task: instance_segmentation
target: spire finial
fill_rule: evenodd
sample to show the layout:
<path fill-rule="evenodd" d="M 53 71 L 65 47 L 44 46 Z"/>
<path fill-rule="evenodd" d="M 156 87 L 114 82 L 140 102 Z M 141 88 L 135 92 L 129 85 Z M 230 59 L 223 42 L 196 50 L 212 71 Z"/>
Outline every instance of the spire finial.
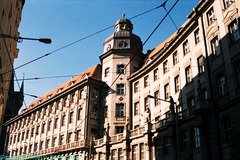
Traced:
<path fill-rule="evenodd" d="M 125 18 L 125 13 L 123 13 L 123 18 Z"/>

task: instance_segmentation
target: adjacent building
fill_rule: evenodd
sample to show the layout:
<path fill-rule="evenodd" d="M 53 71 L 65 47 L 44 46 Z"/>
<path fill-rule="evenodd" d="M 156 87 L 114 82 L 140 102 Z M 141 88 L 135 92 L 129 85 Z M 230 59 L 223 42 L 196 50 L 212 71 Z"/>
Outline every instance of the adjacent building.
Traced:
<path fill-rule="evenodd" d="M 17 41 L 16 40 L 11 38 L 7 38 L 8 36 L 17 37 L 18 37 L 19 33 L 18 32 L 18 28 L 21 20 L 21 16 L 22 10 L 25 0 L 0 0 L 0 137 L 1 135 L 5 137 L 4 132 L 6 131 L 2 131 L 2 124 L 3 124 L 7 101 L 8 99 L 9 91 L 10 89 L 12 93 L 12 91 L 10 87 L 10 82 L 12 75 L 12 71 L 13 67 L 14 59 L 18 57 Z M 0 146 L 0 154 L 3 153 L 4 140 L 1 137 Z M 12 116 L 12 117 L 17 115 L 17 113 L 12 115 L 7 115 L 9 116 L 7 117 Z M 5 119 L 5 121 L 7 120 L 9 119 Z"/>
<path fill-rule="evenodd" d="M 11 156 L 22 155 L 18 158 L 46 158 L 90 159 L 99 160 L 105 159 L 114 160 L 140 160 L 145 159 L 149 160 L 172 159 L 182 160 L 189 159 L 199 160 L 203 159 L 214 160 L 235 160 L 240 158 L 239 150 L 240 114 L 240 41 L 239 17 L 240 1 L 226 0 L 201 0 L 188 16 L 188 20 L 177 31 L 161 44 L 146 54 L 142 53 L 142 43 L 140 38 L 132 33 L 133 27 L 131 21 L 124 17 L 117 21 L 115 25 L 115 31 L 104 43 L 104 52 L 100 57 L 101 65 L 97 65 L 47 94 L 31 104 L 23 112 L 6 123 L 9 140 L 6 144 L 7 154 Z"/>

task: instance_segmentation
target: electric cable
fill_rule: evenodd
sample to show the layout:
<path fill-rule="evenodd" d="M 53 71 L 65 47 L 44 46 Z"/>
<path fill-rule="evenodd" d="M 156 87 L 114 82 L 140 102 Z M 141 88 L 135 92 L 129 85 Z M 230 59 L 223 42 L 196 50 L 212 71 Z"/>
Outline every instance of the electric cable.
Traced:
<path fill-rule="evenodd" d="M 15 68 L 4 73 L 2 74 L 5 74 L 11 72 L 13 70 L 15 70 L 27 65 L 32 63 L 43 58 L 48 56 L 54 53 L 64 49 L 77 43 L 91 37 L 96 35 L 109 29 L 115 26 L 116 25 L 112 25 L 110 26 L 105 28 L 89 35 L 84 37 L 80 39 L 70 43 L 50 52 L 46 54 L 36 58 L 17 67 L 15 67 Z M 144 12 L 134 16 L 128 19 L 133 19 L 143 15 L 157 9 L 161 7 L 161 5 L 156 7 L 155 7 Z"/>

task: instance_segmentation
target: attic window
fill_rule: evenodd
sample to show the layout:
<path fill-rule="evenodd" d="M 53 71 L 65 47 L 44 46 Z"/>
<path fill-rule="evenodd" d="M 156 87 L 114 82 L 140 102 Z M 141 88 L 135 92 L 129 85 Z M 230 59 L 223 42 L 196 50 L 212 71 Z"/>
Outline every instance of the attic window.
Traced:
<path fill-rule="evenodd" d="M 47 99 L 50 99 L 52 95 L 49 95 L 48 94 Z"/>
<path fill-rule="evenodd" d="M 88 77 L 87 73 L 86 75 L 85 73 L 82 77 L 82 79 L 87 79 Z"/>
<path fill-rule="evenodd" d="M 68 86 L 69 87 L 73 85 L 74 85 L 74 81 L 71 81 Z"/>
<path fill-rule="evenodd" d="M 62 90 L 62 88 L 59 88 L 57 91 L 57 93 L 60 93 Z"/>
<path fill-rule="evenodd" d="M 40 104 L 42 101 L 43 100 L 39 100 L 37 104 Z"/>
<path fill-rule="evenodd" d="M 147 60 L 145 64 L 145 65 L 149 64 L 152 60 L 151 59 L 147 59 Z"/>
<path fill-rule="evenodd" d="M 167 42 L 166 44 L 165 42 L 164 48 L 166 48 L 169 44 L 169 42 Z"/>

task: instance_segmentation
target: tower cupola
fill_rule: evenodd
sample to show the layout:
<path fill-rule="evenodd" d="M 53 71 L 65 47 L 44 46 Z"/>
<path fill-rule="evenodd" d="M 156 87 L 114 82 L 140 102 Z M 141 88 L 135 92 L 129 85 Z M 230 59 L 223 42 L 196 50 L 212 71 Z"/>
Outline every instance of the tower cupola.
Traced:
<path fill-rule="evenodd" d="M 125 14 L 123 14 L 123 17 L 117 21 L 115 25 L 114 24 L 115 31 L 112 35 L 107 38 L 104 43 L 104 54 L 110 51 L 111 50 L 123 50 L 127 49 L 134 50 L 138 52 L 142 52 L 142 43 L 140 37 L 132 33 L 133 27 L 133 26 L 130 20 L 126 18 L 125 19 Z"/>
<path fill-rule="evenodd" d="M 133 28 L 133 26 L 130 20 L 126 18 L 125 19 L 125 14 L 123 14 L 123 18 L 119 19 L 116 23 L 114 27 L 115 27 L 115 32 L 123 31 L 127 31 L 132 32 Z"/>

